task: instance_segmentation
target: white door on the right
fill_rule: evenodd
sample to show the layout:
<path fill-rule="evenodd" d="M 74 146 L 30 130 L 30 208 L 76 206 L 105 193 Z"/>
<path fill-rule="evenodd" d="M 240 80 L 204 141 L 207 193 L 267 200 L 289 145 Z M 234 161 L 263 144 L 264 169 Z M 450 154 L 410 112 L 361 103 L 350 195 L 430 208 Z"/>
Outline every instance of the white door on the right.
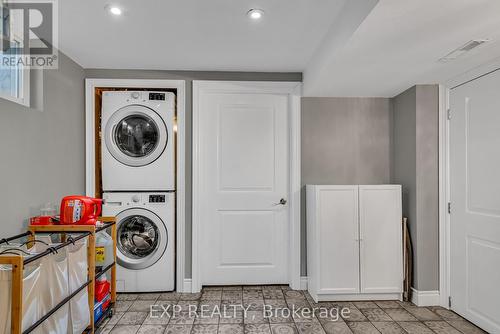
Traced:
<path fill-rule="evenodd" d="M 451 90 L 450 99 L 451 118 L 450 123 L 450 143 L 451 237 L 450 241 L 451 253 L 451 295 L 452 309 L 485 330 L 492 333 L 500 333 L 500 70 L 477 79 Z"/>

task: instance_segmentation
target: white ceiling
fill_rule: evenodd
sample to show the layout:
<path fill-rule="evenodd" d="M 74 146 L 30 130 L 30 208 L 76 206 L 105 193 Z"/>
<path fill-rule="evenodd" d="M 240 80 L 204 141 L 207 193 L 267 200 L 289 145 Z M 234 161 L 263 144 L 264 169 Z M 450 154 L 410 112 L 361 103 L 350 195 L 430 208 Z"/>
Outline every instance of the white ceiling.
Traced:
<path fill-rule="evenodd" d="M 335 17 L 346 0 L 116 0 L 65 0 L 59 1 L 60 39 L 60 49 L 85 68 L 109 68 L 183 70 L 285 71 L 302 71 L 321 41 Z M 247 18 L 246 13 L 250 8 L 262 8 L 266 12 L 262 21 L 254 22 Z M 123 17 L 112 17 L 104 10 L 105 4 L 117 4 L 125 10 Z"/>
<path fill-rule="evenodd" d="M 310 64 L 304 73 L 305 95 L 310 96 L 372 96 L 391 97 L 416 84 L 443 83 L 461 73 L 500 56 L 500 1 L 496 0 L 381 0 L 361 24 L 348 41 L 329 54 L 328 60 Z M 442 63 L 437 60 L 470 40 L 479 38 L 491 38 L 492 41 L 450 63 Z"/>
<path fill-rule="evenodd" d="M 60 38 L 60 49 L 85 68 L 188 70 L 265 71 L 281 72 L 290 71 L 304 71 L 304 92 L 306 96 L 372 96 L 391 97 L 416 84 L 442 83 L 468 70 L 500 56 L 500 0 L 494 0 L 139 0 L 65 0 L 59 2 Z M 491 38 L 491 42 L 450 63 L 441 63 L 437 60 L 472 39 Z M 261 22 L 251 22 L 245 15 L 249 8 L 263 8 L 266 16 Z M 103 8 L 109 3 L 120 5 L 126 12 L 122 17 L 111 17 Z"/>

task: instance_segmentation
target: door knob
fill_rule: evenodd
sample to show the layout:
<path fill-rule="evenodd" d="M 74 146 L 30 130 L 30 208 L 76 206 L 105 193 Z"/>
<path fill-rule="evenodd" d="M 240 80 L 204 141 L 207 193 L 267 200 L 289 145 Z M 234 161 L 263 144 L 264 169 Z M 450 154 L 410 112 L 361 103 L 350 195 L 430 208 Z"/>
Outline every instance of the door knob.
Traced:
<path fill-rule="evenodd" d="M 274 204 L 275 206 L 280 205 L 286 205 L 287 201 L 286 199 L 282 198 L 281 198 L 279 202 Z"/>

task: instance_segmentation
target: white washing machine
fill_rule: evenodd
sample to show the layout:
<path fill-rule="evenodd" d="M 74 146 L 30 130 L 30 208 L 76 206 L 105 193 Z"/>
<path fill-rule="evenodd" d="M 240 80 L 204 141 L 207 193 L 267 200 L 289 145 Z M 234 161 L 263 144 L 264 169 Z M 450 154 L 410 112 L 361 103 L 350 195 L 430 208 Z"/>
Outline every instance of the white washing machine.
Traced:
<path fill-rule="evenodd" d="M 130 193 L 121 192 L 117 193 L 104 193 L 103 216 L 116 216 L 117 228 L 117 292 L 148 292 L 173 291 L 175 279 L 175 253 L 174 249 L 175 241 L 175 194 L 171 192 L 152 192 Z"/>
<path fill-rule="evenodd" d="M 101 148 L 102 166 L 102 181 L 103 191 L 160 191 L 175 190 L 175 160 L 174 137 L 175 95 L 169 92 L 139 91 L 108 91 L 103 93 L 102 100 L 101 128 L 102 142 Z"/>

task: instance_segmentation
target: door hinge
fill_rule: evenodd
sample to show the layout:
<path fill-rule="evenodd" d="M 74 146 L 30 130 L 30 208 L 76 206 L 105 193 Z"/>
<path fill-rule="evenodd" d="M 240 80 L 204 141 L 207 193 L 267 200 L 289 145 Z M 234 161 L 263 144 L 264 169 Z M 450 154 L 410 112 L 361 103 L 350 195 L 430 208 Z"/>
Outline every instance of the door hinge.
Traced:
<path fill-rule="evenodd" d="M 448 202 L 448 213 L 451 214 L 451 202 Z"/>
<path fill-rule="evenodd" d="M 448 305 L 451 309 L 452 303 L 452 301 L 451 296 L 449 296 L 448 301 Z"/>
<path fill-rule="evenodd" d="M 451 120 L 451 109 L 448 109 L 447 112 L 447 119 L 450 120 Z"/>

